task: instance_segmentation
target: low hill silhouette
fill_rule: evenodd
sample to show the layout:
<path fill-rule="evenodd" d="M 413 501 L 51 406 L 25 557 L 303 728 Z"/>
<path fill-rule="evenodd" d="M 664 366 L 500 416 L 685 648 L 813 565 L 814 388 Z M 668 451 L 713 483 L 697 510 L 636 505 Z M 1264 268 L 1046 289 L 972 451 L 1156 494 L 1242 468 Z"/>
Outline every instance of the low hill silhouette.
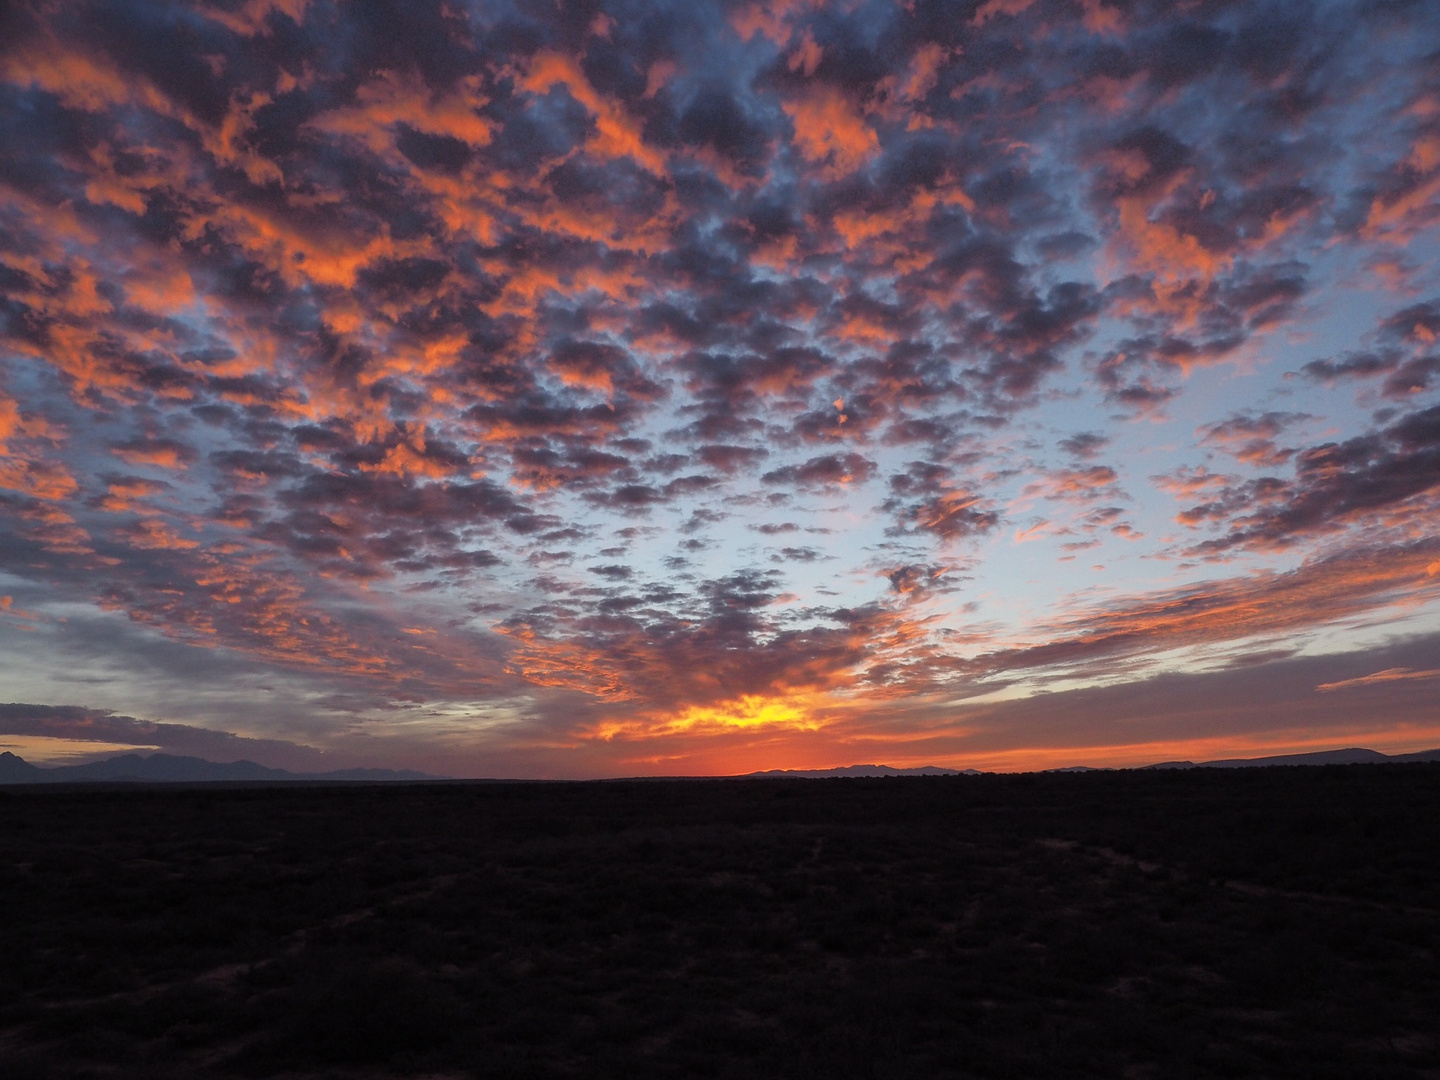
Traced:
<path fill-rule="evenodd" d="M 1147 769 L 1232 768 L 1278 766 L 1360 764 L 1381 764 L 1395 762 L 1440 760 L 1440 748 L 1405 754 L 1389 755 L 1366 748 L 1353 747 L 1335 750 L 1254 758 L 1221 759 L 1196 763 L 1188 760 L 1164 762 L 1146 766 Z"/>
<path fill-rule="evenodd" d="M 742 778 L 774 778 L 778 777 L 801 778 L 858 777 L 915 776 L 967 775 L 978 775 L 980 771 L 972 769 L 960 770 L 935 766 L 928 766 L 909 768 L 898 768 L 886 765 L 859 764 L 820 770 L 767 770 L 744 774 Z"/>

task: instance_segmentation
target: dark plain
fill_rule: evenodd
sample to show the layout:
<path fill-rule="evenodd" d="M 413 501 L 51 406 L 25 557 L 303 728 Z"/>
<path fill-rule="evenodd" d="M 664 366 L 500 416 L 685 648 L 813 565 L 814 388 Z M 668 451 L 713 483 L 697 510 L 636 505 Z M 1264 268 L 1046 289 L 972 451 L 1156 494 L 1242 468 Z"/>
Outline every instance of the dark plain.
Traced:
<path fill-rule="evenodd" d="M 1156 1077 L 1440 1078 L 1440 764 L 878 779 L 229 786 L 104 786 L 0 789 L 0 1074 L 11 1080 L 53 1077 L 1011 1077 Z"/>

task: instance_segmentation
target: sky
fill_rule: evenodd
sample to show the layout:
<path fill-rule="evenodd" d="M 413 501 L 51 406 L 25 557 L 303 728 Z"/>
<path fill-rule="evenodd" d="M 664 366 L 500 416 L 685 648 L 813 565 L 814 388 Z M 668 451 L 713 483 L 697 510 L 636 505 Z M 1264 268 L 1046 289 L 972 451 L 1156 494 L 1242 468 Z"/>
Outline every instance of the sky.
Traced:
<path fill-rule="evenodd" d="M 377 764 L 461 776 L 556 777 L 709 774 L 869 763 L 1012 769 L 1229 757 L 1363 745 L 1392 753 L 1440 746 L 1440 14 L 1431 2 L 1084 0 L 613 2 L 19 1 L 0 17 L 0 749 L 48 764 L 138 748 L 305 769 Z"/>

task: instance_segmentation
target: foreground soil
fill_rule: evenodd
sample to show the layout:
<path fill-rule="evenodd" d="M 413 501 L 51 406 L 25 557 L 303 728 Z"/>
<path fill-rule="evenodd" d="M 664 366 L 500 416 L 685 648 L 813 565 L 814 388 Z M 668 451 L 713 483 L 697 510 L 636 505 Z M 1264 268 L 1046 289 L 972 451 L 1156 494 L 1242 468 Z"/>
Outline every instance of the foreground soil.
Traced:
<path fill-rule="evenodd" d="M 928 778 L 361 786 L 22 788 L 0 789 L 0 1073 L 9 1078 L 90 1076 L 499 1077 L 1440 1077 L 1440 764 Z"/>

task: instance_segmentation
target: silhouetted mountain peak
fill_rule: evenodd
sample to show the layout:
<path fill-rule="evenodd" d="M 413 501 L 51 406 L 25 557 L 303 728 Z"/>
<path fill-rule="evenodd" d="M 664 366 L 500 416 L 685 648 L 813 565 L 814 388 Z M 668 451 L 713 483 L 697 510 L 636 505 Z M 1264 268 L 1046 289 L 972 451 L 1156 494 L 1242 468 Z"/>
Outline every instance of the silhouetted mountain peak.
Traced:
<path fill-rule="evenodd" d="M 11 752 L 6 751 L 0 754 L 0 782 L 16 782 L 32 778 L 36 774 L 42 771 Z"/>

